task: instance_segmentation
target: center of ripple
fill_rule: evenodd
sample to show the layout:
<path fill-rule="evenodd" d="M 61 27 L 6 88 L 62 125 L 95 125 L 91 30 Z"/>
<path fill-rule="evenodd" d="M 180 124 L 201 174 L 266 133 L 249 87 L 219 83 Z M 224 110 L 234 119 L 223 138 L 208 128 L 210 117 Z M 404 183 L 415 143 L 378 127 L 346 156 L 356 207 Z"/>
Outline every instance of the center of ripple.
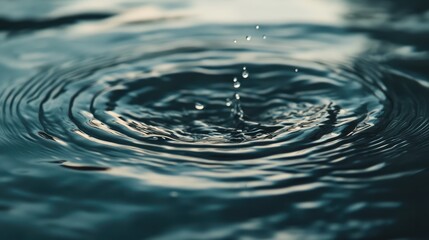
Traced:
<path fill-rule="evenodd" d="M 293 133 L 305 133 L 317 131 L 319 136 L 339 134 L 341 124 L 355 121 L 367 114 L 373 97 L 359 82 L 351 81 L 339 75 L 333 75 L 329 72 L 304 68 L 298 73 L 288 66 L 259 66 L 260 69 L 274 69 L 270 72 L 258 71 L 258 65 L 254 66 L 251 79 L 241 79 L 240 99 L 229 107 L 225 100 L 235 95 L 231 85 L 235 67 L 231 66 L 229 71 L 221 73 L 202 67 L 187 69 L 180 71 L 154 75 L 151 71 L 143 71 L 136 74 L 122 74 L 103 82 L 103 89 L 94 96 L 92 109 L 88 116 L 92 115 L 102 123 L 106 123 L 109 127 L 133 138 L 150 139 L 164 139 L 183 142 L 234 143 L 276 138 Z M 234 109 L 238 103 L 245 114 L 242 118 L 234 115 Z M 360 104 L 356 104 L 356 98 L 360 98 Z M 201 107 L 195 108 L 197 102 Z"/>

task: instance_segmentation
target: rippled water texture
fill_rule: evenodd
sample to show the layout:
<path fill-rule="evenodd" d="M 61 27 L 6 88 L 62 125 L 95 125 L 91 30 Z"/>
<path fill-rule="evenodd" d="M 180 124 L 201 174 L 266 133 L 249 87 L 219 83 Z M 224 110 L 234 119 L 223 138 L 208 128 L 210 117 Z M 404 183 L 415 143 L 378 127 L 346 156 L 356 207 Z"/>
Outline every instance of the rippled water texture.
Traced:
<path fill-rule="evenodd" d="M 22 1 L 3 2 L 0 12 L 0 239 L 397 239 L 428 239 L 429 190 L 428 158 L 429 150 L 429 5 L 424 1 L 409 1 L 402 3 L 391 1 L 191 1 L 105 1 Z"/>

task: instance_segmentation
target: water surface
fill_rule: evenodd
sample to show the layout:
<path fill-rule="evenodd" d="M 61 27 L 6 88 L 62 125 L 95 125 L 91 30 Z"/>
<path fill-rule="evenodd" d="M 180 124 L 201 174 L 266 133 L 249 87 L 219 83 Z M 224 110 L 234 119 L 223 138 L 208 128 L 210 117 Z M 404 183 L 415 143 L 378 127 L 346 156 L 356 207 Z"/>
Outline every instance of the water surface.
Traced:
<path fill-rule="evenodd" d="M 423 1 L 409 1 L 405 4 L 388 1 L 241 1 L 111 1 L 101 4 L 96 1 L 22 1 L 6 1 L 0 10 L 0 185 L 0 238 L 5 239 L 380 239 L 390 238 L 427 239 L 428 190 L 424 184 L 429 181 L 427 158 L 429 151 L 429 23 L 429 5 Z"/>

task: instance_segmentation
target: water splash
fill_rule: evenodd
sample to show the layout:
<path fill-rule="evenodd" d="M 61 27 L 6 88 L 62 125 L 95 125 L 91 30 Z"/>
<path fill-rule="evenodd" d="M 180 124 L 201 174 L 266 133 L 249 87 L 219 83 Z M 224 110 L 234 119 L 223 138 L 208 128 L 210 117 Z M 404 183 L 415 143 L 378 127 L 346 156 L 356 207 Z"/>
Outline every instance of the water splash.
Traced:
<path fill-rule="evenodd" d="M 231 106 L 233 102 L 232 103 L 231 99 L 227 98 L 225 103 L 227 107 L 230 107 Z"/>
<path fill-rule="evenodd" d="M 241 85 L 240 82 L 237 81 L 233 83 L 233 87 L 236 89 L 240 88 Z"/>
<path fill-rule="evenodd" d="M 200 110 L 202 110 L 206 107 L 204 105 L 200 103 L 196 103 L 195 105 L 195 109 Z"/>

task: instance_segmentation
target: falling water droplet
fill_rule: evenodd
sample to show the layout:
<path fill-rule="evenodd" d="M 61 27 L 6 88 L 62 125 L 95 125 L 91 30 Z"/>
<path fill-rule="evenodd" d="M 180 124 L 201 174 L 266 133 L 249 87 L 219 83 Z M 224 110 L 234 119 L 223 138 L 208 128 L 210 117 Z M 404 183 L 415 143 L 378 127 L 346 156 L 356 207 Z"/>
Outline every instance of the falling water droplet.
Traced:
<path fill-rule="evenodd" d="M 248 78 L 249 74 L 245 69 L 242 73 L 242 77 L 244 78 Z"/>
<path fill-rule="evenodd" d="M 254 27 L 258 30 L 260 27 L 261 26 L 257 25 Z"/>
<path fill-rule="evenodd" d="M 266 35 L 262 35 L 264 36 L 261 38 L 266 39 L 267 38 Z"/>
<path fill-rule="evenodd" d="M 251 40 L 251 36 L 246 36 L 246 40 L 249 41 Z"/>
<path fill-rule="evenodd" d="M 240 87 L 241 86 L 240 82 L 236 81 L 237 82 L 234 82 L 233 86 L 235 87 L 233 88 L 237 88 L 236 89 Z"/>
<path fill-rule="evenodd" d="M 234 77 L 233 80 L 234 83 L 238 81 L 237 77 Z"/>
<path fill-rule="evenodd" d="M 175 191 L 171 191 L 173 192 L 170 192 L 170 197 L 175 198 L 177 198 L 179 195 L 179 193 Z"/>
<path fill-rule="evenodd" d="M 235 43 L 237 43 L 237 40 L 232 41 Z"/>
<path fill-rule="evenodd" d="M 247 69 L 246 66 L 243 66 L 243 70 L 246 70 Z"/>
<path fill-rule="evenodd" d="M 240 99 L 240 95 L 237 93 L 235 93 L 234 97 L 235 95 L 235 99 L 239 100 Z"/>
<path fill-rule="evenodd" d="M 296 68 L 295 71 L 296 72 L 300 71 Z"/>
<path fill-rule="evenodd" d="M 227 98 L 226 101 L 226 106 L 230 107 L 232 104 L 232 103 L 231 99 Z"/>
<path fill-rule="evenodd" d="M 196 109 L 199 110 L 203 110 L 205 106 L 204 105 L 200 103 L 196 103 L 195 106 Z"/>

